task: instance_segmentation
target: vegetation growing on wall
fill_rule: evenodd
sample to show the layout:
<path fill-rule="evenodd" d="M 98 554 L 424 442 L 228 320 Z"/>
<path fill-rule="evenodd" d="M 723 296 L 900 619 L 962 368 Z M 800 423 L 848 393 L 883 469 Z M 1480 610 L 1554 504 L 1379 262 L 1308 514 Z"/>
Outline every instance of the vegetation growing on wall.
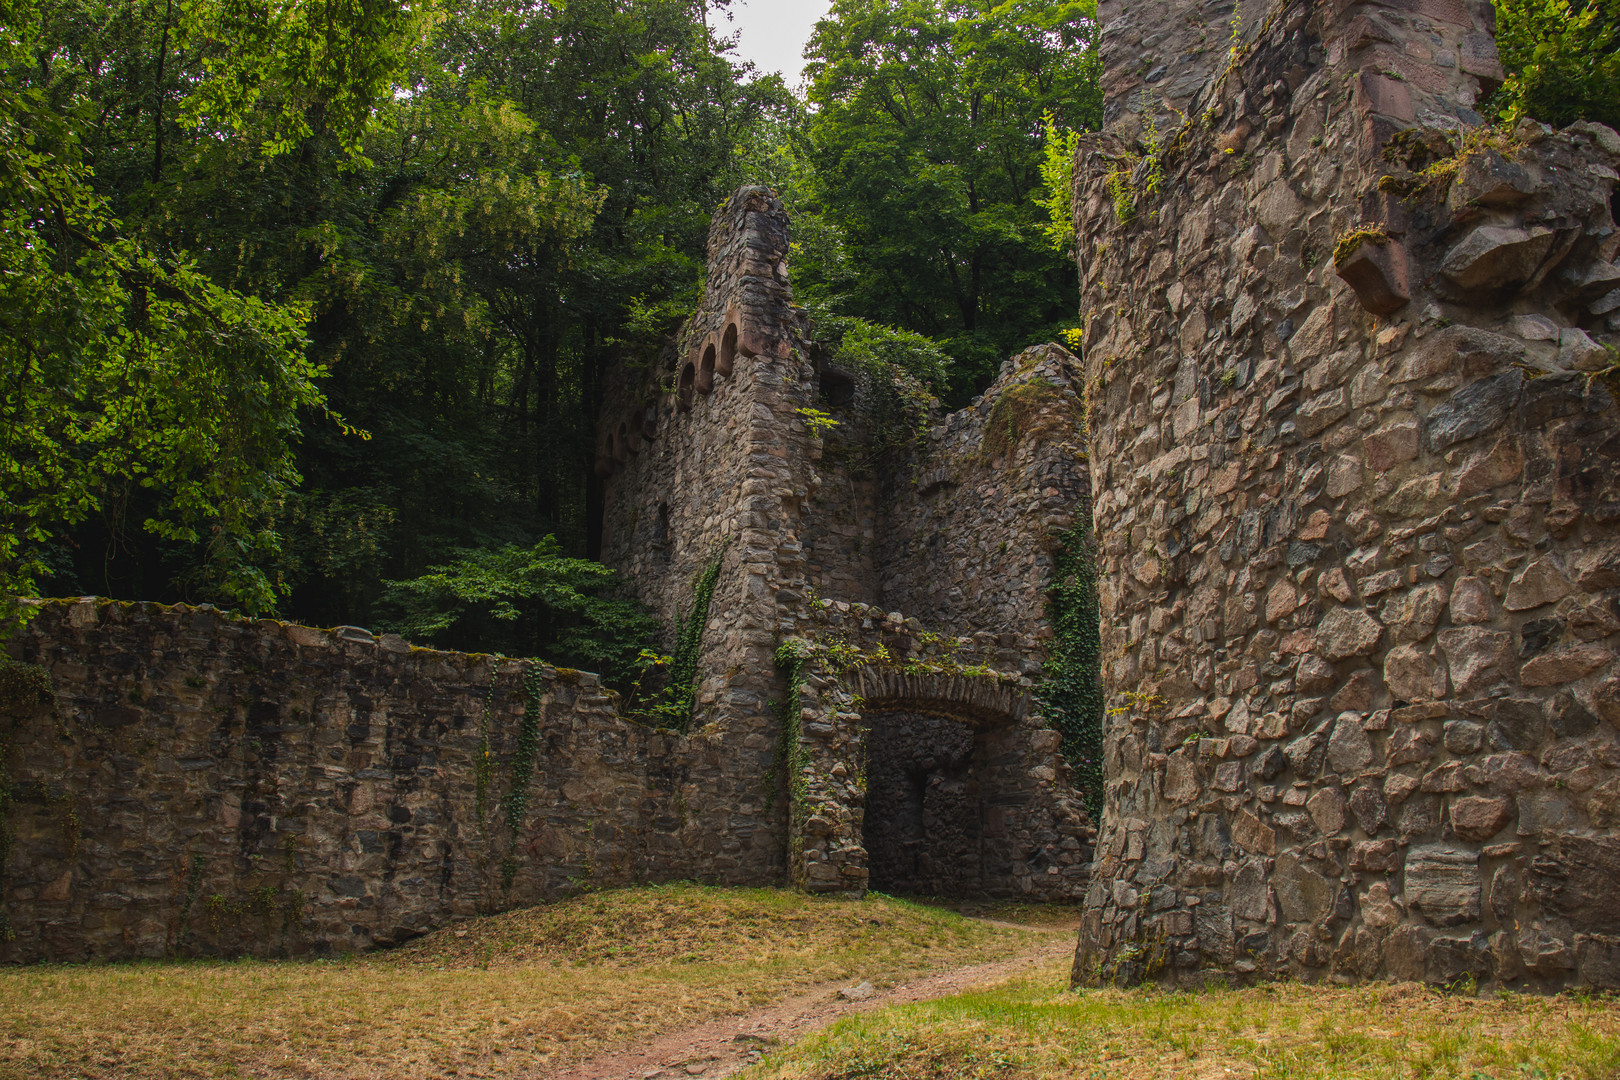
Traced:
<path fill-rule="evenodd" d="M 703 635 L 711 611 L 713 598 L 730 539 L 719 544 L 695 582 L 692 604 L 681 624 L 675 648 L 668 661 L 668 682 L 663 693 L 652 702 L 641 718 L 660 726 L 683 732 L 689 730 L 695 709 Z"/>
<path fill-rule="evenodd" d="M 784 673 L 787 683 L 785 695 L 777 707 L 780 728 L 777 748 L 767 780 L 767 806 L 772 804 L 778 792 L 778 777 L 784 783 L 789 802 L 788 864 L 797 884 L 802 884 L 803 827 L 806 814 L 807 783 L 804 774 L 805 759 L 801 739 L 801 699 L 811 655 L 807 642 L 797 637 L 782 642 L 774 656 L 776 665 Z"/>
<path fill-rule="evenodd" d="M 923 335 L 876 324 L 858 318 L 828 315 L 817 326 L 818 340 L 836 367 L 856 378 L 864 387 L 860 399 L 870 431 L 867 460 L 854 463 L 858 468 L 868 468 L 907 455 L 926 433 L 929 415 L 946 380 L 950 360 L 937 344 Z"/>
<path fill-rule="evenodd" d="M 1054 631 L 1043 679 L 1036 693 L 1048 722 L 1062 734 L 1062 751 L 1075 770 L 1076 787 L 1082 790 L 1093 821 L 1101 821 L 1103 794 L 1103 767 L 1104 701 L 1101 677 L 1101 650 L 1098 587 L 1089 527 L 1090 507 L 1080 507 L 1075 526 L 1064 534 L 1054 560 L 1053 584 L 1049 592 L 1047 615 Z"/>
<path fill-rule="evenodd" d="M 529 787 L 537 761 L 545 665 L 538 661 L 526 661 L 523 681 L 524 710 L 520 723 L 516 749 L 511 764 L 510 785 L 504 801 L 505 821 L 508 833 L 508 852 L 502 864 L 502 887 L 510 890 L 517 868 L 516 854 L 521 827 L 528 808 L 530 795 Z"/>
<path fill-rule="evenodd" d="M 997 398 L 985 423 L 981 438 L 982 453 L 999 457 L 1010 455 L 1025 440 L 1034 436 L 1049 436 L 1059 440 L 1079 434 L 1083 419 L 1083 407 L 1078 398 L 1065 394 L 1062 388 L 1042 379 L 1017 384 L 1009 388 Z"/>
<path fill-rule="evenodd" d="M 379 602 L 379 629 L 395 631 L 410 639 L 465 651 L 494 651 L 516 656 L 544 656 L 553 662 L 600 672 L 609 685 L 621 689 L 633 679 L 641 652 L 657 638 L 657 617 L 637 602 L 610 595 L 618 577 L 613 570 L 592 561 L 568 557 L 555 537 L 547 535 L 534 545 L 464 550 L 454 562 L 429 567 L 426 573 L 412 580 L 391 582 Z"/>

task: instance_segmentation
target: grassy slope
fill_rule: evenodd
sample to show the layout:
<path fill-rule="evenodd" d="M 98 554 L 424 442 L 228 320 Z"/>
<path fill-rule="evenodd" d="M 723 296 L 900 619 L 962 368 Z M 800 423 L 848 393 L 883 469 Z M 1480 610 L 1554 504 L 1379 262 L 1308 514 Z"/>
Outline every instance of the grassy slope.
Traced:
<path fill-rule="evenodd" d="M 1620 1076 L 1620 1001 L 1610 998 L 1501 996 L 1490 1000 L 1443 994 L 1414 985 L 1337 988 L 1292 984 L 1193 995 L 1149 990 L 1065 992 L 1067 965 L 1054 965 L 1040 974 L 989 990 L 852 1017 L 739 1075 L 738 1080 L 853 1080 L 859 1076 L 896 1080 L 1032 1080 L 1049 1077 L 1166 1078 L 1429 1078 L 1541 1080 L 1610 1080 Z"/>
<path fill-rule="evenodd" d="M 780 999 L 815 983 L 843 979 L 892 984 L 924 970 L 1028 952 L 1034 934 L 984 925 L 950 913 L 879 897 L 859 901 L 816 899 L 778 890 L 723 890 L 681 885 L 609 892 L 461 924 L 393 952 L 333 961 L 182 961 L 90 966 L 47 966 L 0 971 L 0 1078 L 41 1077 L 487 1077 L 526 1074 L 544 1063 Z"/>

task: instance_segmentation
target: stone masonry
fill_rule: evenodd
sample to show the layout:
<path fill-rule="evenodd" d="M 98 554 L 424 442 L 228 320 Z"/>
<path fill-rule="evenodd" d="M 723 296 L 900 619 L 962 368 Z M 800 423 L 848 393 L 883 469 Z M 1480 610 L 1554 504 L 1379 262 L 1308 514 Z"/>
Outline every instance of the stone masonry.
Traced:
<path fill-rule="evenodd" d="M 638 594 L 675 625 L 691 603 L 696 576 L 717 552 L 725 559 L 705 634 L 698 725 L 724 744 L 774 757 L 788 775 L 761 769 L 760 784 L 773 793 L 772 812 L 784 813 L 790 878 L 811 890 L 860 892 L 868 885 L 864 786 L 870 734 L 891 711 L 951 718 L 975 731 L 982 772 L 995 757 L 995 783 L 975 787 L 972 832 L 993 829 L 1002 850 L 972 866 L 980 892 L 1079 898 L 1090 859 L 1090 829 L 1051 731 L 1032 702 L 1049 631 L 1043 613 L 1053 550 L 1087 494 L 1078 361 L 1055 345 L 1009 360 L 996 384 L 967 411 L 933 420 L 909 453 L 874 461 L 869 376 L 838 370 L 813 340 L 809 319 L 792 303 L 787 271 L 789 221 L 778 199 L 764 188 L 743 188 L 715 216 L 704 302 L 671 347 L 646 372 L 623 371 L 605 413 L 599 469 L 608 479 L 604 561 L 623 569 Z M 789 687 L 778 649 L 806 658 L 784 745 L 779 739 Z M 821 432 L 807 424 L 807 410 L 820 410 L 838 422 Z M 900 697 L 871 690 L 893 679 L 911 680 Z"/>
<path fill-rule="evenodd" d="M 687 735 L 629 723 L 595 676 L 531 662 L 417 649 L 395 636 L 241 619 L 209 609 L 85 600 L 45 602 L 7 652 L 52 673 L 55 702 L 5 702 L 0 727 L 15 841 L 0 871 L 0 898 L 9 931 L 0 959 L 22 961 L 174 955 L 336 953 L 398 942 L 454 920 L 595 887 L 680 878 L 858 893 L 869 885 L 868 841 L 909 853 L 915 872 L 885 884 L 953 894 L 1078 900 L 1085 892 L 1094 835 L 1058 744 L 1034 700 L 1051 631 L 1043 612 L 1053 553 L 1087 497 L 1079 361 L 1054 345 L 1009 360 L 995 384 L 970 409 L 931 421 L 906 452 L 876 461 L 862 383 L 824 357 L 788 287 L 788 217 L 769 191 L 745 187 L 714 218 L 705 299 L 672 346 L 646 370 L 621 372 L 603 418 L 598 470 L 606 477 L 604 556 L 675 633 L 693 603 L 695 582 L 716 559 L 721 567 L 701 639 L 697 706 Z M 916 821 L 892 785 L 914 775 L 922 796 Z M 875 776 L 880 816 L 867 833 L 868 781 Z M 819 407 L 839 420 L 822 435 L 805 421 Z"/>
<path fill-rule="evenodd" d="M 1293 1 L 1253 15 L 1230 52 L 1207 6 L 1104 1 L 1109 127 L 1079 151 L 1075 185 L 1109 719 L 1106 806 L 1075 964 L 1075 981 L 1223 983 L 1254 978 L 1463 980 L 1536 989 L 1620 986 L 1620 530 L 1620 415 L 1614 402 L 1620 303 L 1614 195 L 1620 136 L 1593 123 L 1555 132 L 1525 121 L 1508 137 L 1487 134 L 1476 107 L 1501 79 L 1491 5 L 1477 0 Z"/>
<path fill-rule="evenodd" d="M 661 733 L 623 721 L 594 675 L 517 661 L 413 648 L 397 637 L 228 617 L 207 609 L 87 600 L 47 602 L 10 650 L 52 671 L 57 701 L 0 710 L 13 802 L 7 817 L 14 841 L 0 881 L 10 936 L 0 943 L 0 961 L 97 960 L 205 953 L 333 954 L 401 941 L 461 918 L 601 886 L 683 878 L 742 883 L 772 880 L 783 864 L 779 835 L 750 827 L 763 801 L 754 778 L 762 766 L 742 753 L 719 753 L 704 738 Z M 521 783 L 514 771 L 526 714 L 535 708 L 533 774 Z M 511 818 L 514 791 L 527 799 Z"/>

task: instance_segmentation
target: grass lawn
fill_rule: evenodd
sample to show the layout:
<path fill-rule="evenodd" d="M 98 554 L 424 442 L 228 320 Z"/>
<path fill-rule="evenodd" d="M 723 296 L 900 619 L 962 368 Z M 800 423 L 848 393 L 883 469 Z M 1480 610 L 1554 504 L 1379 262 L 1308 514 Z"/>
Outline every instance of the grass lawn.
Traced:
<path fill-rule="evenodd" d="M 1194 994 L 1141 990 L 1066 991 L 1067 965 L 1054 964 L 1038 974 L 980 992 L 851 1017 L 740 1074 L 737 1080 L 967 1080 L 971 1078 L 1238 1078 L 1436 1078 L 1526 1080 L 1613 1080 L 1620 1077 L 1620 999 L 1567 996 L 1551 998 L 1512 995 L 1484 998 L 1445 995 L 1413 984 L 1345 988 L 1292 984 Z"/>
<path fill-rule="evenodd" d="M 1027 931 L 985 925 L 946 911 L 876 896 L 860 901 L 812 898 L 781 890 L 729 890 L 679 885 L 603 892 L 543 907 L 462 923 L 394 951 L 327 961 L 177 961 L 0 969 L 0 1078 L 286 1077 L 337 1078 L 493 1077 L 523 1074 L 627 1040 L 783 999 L 813 984 L 845 978 L 892 986 L 919 972 L 1030 952 L 1038 936 Z"/>

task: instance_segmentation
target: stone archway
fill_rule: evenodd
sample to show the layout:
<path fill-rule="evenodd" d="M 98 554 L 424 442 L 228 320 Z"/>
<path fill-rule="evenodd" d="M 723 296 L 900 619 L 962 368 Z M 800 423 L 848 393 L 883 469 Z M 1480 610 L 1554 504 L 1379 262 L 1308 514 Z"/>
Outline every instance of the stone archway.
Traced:
<path fill-rule="evenodd" d="M 949 676 L 919 676 L 878 668 L 864 668 L 853 679 L 862 700 L 861 773 L 866 778 L 861 837 L 867 854 L 870 888 L 892 894 L 964 897 L 1016 894 L 1007 847 L 1007 810 L 1029 801 L 1009 764 L 1016 761 L 1017 722 L 1030 711 L 1027 696 L 996 683 Z"/>
<path fill-rule="evenodd" d="M 851 685 L 860 698 L 860 773 L 864 781 L 860 825 L 870 888 L 892 894 L 979 898 L 1047 895 L 1068 882 L 1058 865 L 1063 856 L 1064 827 L 1076 832 L 1085 827 L 1066 798 L 1057 746 L 1033 712 L 1028 692 L 1014 684 L 960 676 L 908 674 L 888 668 L 870 667 L 852 672 Z"/>

